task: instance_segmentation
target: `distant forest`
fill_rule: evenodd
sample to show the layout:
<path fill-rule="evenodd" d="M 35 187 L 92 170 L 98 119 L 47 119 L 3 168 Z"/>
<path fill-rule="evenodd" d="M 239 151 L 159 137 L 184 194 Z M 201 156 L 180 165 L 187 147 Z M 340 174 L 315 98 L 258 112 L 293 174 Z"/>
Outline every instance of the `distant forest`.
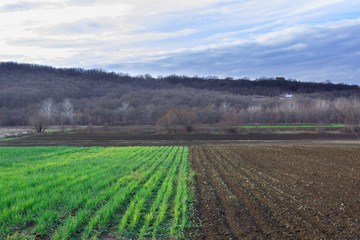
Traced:
<path fill-rule="evenodd" d="M 263 123 L 313 123 L 356 122 L 360 113 L 360 89 L 358 85 L 335 84 L 328 82 L 324 83 L 302 82 L 281 77 L 273 78 L 263 78 L 254 80 L 210 77 L 192 77 L 175 75 L 154 77 L 148 74 L 135 76 L 120 73 L 108 72 L 97 69 L 86 70 L 78 68 L 59 68 L 30 64 L 22 64 L 11 62 L 2 62 L 0 66 L 0 125 L 30 125 L 39 116 L 47 121 L 46 123 L 55 125 L 88 124 L 98 125 L 161 124 L 165 126 L 173 124 L 180 124 L 189 125 L 194 123 L 213 124 L 219 123 L 228 124 Z"/>

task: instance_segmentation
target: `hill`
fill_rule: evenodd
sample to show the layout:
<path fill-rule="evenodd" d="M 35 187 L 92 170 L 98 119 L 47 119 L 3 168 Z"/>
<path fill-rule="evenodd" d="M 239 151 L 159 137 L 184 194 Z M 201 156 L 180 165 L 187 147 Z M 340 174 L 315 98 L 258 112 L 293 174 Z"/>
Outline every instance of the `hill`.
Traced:
<path fill-rule="evenodd" d="M 181 108 L 195 111 L 201 123 L 217 123 L 222 120 L 225 111 L 239 112 L 244 110 L 248 113 L 251 109 L 260 107 L 262 112 L 279 106 L 279 95 L 287 93 L 297 96 L 297 102 L 305 105 L 316 99 L 326 99 L 331 101 L 343 97 L 359 97 L 359 86 L 355 85 L 324 83 L 303 82 L 281 78 L 269 79 L 264 78 L 255 80 L 208 77 L 168 76 L 155 78 L 149 75 L 131 76 L 124 74 L 104 71 L 97 69 L 86 70 L 78 68 L 55 68 L 47 66 L 9 62 L 2 62 L 0 68 L 0 125 L 27 125 L 32 115 L 44 107 L 45 99 L 52 99 L 52 123 L 60 123 L 64 106 L 64 99 L 69 99 L 72 105 L 73 117 L 72 121 L 78 124 L 153 124 L 171 108 L 179 109 Z M 253 121 L 247 116 L 241 122 Z M 286 121 L 283 119 L 274 119 L 270 121 Z M 256 121 L 264 121 L 267 119 L 256 119 Z M 265 99 L 269 100 L 264 103 Z"/>

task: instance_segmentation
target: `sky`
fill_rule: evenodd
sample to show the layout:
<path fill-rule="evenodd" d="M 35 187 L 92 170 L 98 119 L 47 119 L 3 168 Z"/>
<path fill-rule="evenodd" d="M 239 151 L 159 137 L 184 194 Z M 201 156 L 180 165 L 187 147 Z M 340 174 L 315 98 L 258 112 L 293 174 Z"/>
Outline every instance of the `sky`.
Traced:
<path fill-rule="evenodd" d="M 155 77 L 173 74 L 192 76 L 211 76 L 255 79 L 265 77 L 282 77 L 305 81 L 319 82 L 330 81 L 334 83 L 360 84 L 360 1 L 354 0 L 269 0 L 142 0 L 0 0 L 0 61 L 10 61 L 39 64 L 57 67 L 95 68 L 133 75 L 150 74 Z"/>

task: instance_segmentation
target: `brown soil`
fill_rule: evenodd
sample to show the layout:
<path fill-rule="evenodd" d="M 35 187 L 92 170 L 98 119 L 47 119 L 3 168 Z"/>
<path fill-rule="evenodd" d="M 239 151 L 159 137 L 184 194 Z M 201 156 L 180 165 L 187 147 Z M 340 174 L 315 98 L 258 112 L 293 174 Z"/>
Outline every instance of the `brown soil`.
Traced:
<path fill-rule="evenodd" d="M 50 134 L 34 134 L 10 140 L 0 141 L 0 146 L 55 146 L 59 145 L 76 146 L 144 146 L 185 145 L 224 145 L 244 143 L 247 144 L 252 143 L 252 141 L 262 141 L 266 142 L 271 141 L 278 141 L 279 143 L 291 141 L 321 141 L 328 140 L 332 141 L 353 140 L 357 140 L 355 135 L 351 134 L 329 133 L 321 133 L 317 134 L 313 133 L 292 133 L 288 134 L 266 133 L 232 134 L 225 135 L 205 134 L 196 133 L 192 134 L 130 134 L 108 133 L 54 133 Z"/>
<path fill-rule="evenodd" d="M 360 148 L 349 146 L 333 146 L 329 147 L 319 146 L 240 146 L 233 147 L 214 146 L 196 146 L 191 148 L 192 167 L 196 169 L 197 195 L 198 202 L 196 206 L 203 225 L 201 239 L 360 239 Z"/>

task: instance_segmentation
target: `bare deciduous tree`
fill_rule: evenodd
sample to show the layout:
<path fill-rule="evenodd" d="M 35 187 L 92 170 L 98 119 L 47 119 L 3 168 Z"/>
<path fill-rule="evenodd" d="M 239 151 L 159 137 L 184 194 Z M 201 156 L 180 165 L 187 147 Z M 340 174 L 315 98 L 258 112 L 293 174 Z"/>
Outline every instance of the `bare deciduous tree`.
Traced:
<path fill-rule="evenodd" d="M 196 112 L 192 110 L 180 109 L 177 114 L 178 114 L 178 117 L 181 124 L 184 125 L 187 132 L 192 132 L 194 123 L 195 124 L 198 123 L 199 119 L 199 118 Z"/>
<path fill-rule="evenodd" d="M 226 102 L 222 102 L 219 106 L 219 111 L 221 112 L 225 112 L 230 110 L 231 104 L 231 103 Z"/>
<path fill-rule="evenodd" d="M 122 123 L 125 124 L 127 120 L 127 117 L 129 109 L 130 104 L 129 101 L 123 101 L 118 109 L 118 110 L 120 113 L 122 117 Z"/>
<path fill-rule="evenodd" d="M 55 114 L 55 104 L 53 99 L 51 98 L 47 98 L 42 104 L 40 109 L 40 113 L 47 117 L 48 122 L 50 125 L 53 119 L 53 115 Z"/>
<path fill-rule="evenodd" d="M 345 99 L 340 99 L 340 103 L 335 101 L 335 105 L 329 102 L 326 103 L 328 104 L 333 108 L 334 108 L 336 113 L 339 117 L 344 123 L 349 125 L 349 128 L 352 132 L 357 138 L 358 139 L 360 139 L 360 137 L 357 133 L 358 128 L 360 123 L 360 117 L 356 117 L 355 118 L 356 114 L 354 110 L 356 108 L 358 108 L 358 104 L 355 103 L 359 102 L 354 100 L 353 101 L 354 106 L 351 106 L 349 102 L 347 104 Z M 338 108 L 341 107 L 342 109 Z"/>
<path fill-rule="evenodd" d="M 157 120 L 157 124 L 161 125 L 165 127 L 168 133 L 171 133 L 171 129 L 172 127 L 175 123 L 177 119 L 177 113 L 176 109 L 169 109 L 167 113 L 163 116 L 161 117 Z"/>
<path fill-rule="evenodd" d="M 69 98 L 65 98 L 61 104 L 61 121 L 62 125 L 72 124 L 74 120 L 74 110 L 73 105 L 70 99 Z"/>
<path fill-rule="evenodd" d="M 260 104 L 255 104 L 257 105 L 250 105 L 246 110 L 248 117 L 250 122 L 253 123 L 258 122 L 258 115 L 262 112 L 262 108 Z"/>
<path fill-rule="evenodd" d="M 236 124 L 237 126 L 240 122 L 241 124 L 241 119 L 239 113 L 232 111 L 228 111 L 230 112 L 224 112 L 222 116 L 222 122 L 221 120 L 220 124 L 224 125 L 227 132 L 232 133 L 236 133 L 237 131 Z"/>
<path fill-rule="evenodd" d="M 48 117 L 46 115 L 39 111 L 36 111 L 32 116 L 30 120 L 31 123 L 34 127 L 37 132 L 40 133 L 45 131 L 48 125 Z"/>

